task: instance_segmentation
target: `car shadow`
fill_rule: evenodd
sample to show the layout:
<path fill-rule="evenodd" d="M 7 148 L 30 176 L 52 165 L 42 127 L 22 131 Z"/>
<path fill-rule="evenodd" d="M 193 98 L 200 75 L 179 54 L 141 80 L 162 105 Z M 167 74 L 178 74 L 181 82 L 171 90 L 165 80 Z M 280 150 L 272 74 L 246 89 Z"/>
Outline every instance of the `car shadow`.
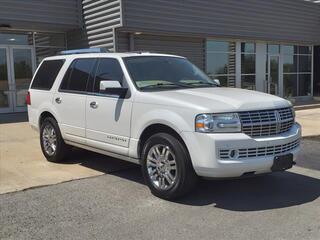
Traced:
<path fill-rule="evenodd" d="M 140 169 L 139 165 L 118 159 L 107 156 L 93 152 L 78 148 L 72 148 L 72 152 L 67 155 L 66 160 L 60 164 L 78 164 L 85 167 L 104 173 L 109 174 L 123 171 L 128 170 L 134 168 L 136 168 Z"/>
<path fill-rule="evenodd" d="M 320 179 L 318 179 L 303 175 L 290 172 L 281 172 L 252 178 L 215 181 L 201 181 L 193 193 L 178 201 L 179 203 L 193 206 L 214 205 L 214 207 L 233 211 L 256 211 L 289 207 L 304 204 L 316 200 L 320 195 Z"/>
<path fill-rule="evenodd" d="M 315 178 L 291 172 L 281 172 L 252 178 L 225 180 L 207 180 L 201 179 L 199 183 L 192 193 L 174 202 L 180 204 L 194 206 L 202 206 L 213 205 L 214 207 L 232 211 L 256 211 L 289 207 L 304 204 L 316 200 L 320 195 L 320 179 Z M 130 163 L 83 150 L 77 149 L 65 164 L 71 164 L 76 163 L 86 167 L 131 181 L 144 184 L 139 165 Z"/>

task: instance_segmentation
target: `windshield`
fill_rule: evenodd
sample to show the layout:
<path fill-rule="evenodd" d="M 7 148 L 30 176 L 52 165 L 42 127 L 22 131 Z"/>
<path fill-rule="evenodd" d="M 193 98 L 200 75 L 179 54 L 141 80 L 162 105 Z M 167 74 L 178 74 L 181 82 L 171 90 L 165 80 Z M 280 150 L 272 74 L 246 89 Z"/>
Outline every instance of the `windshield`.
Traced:
<path fill-rule="evenodd" d="M 126 57 L 124 60 L 131 77 L 138 89 L 143 90 L 152 90 L 184 88 L 215 87 L 218 85 L 199 69 L 185 58 L 161 56 L 140 56 L 138 57 Z"/>

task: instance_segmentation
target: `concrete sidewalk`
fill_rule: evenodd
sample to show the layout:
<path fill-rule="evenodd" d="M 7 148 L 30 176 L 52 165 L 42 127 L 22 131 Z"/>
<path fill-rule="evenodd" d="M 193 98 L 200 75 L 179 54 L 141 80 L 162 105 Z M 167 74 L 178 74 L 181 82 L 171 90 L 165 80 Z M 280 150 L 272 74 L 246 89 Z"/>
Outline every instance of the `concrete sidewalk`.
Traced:
<path fill-rule="evenodd" d="M 39 136 L 37 132 L 31 129 L 27 122 L 20 123 L 0 124 L 0 194 L 3 193 L 21 190 L 32 187 L 55 184 L 58 183 L 87 177 L 96 176 L 130 167 L 131 164 L 119 160 L 82 150 L 75 150 L 70 156 L 66 162 L 59 164 L 51 163 L 46 160 L 41 151 L 39 140 Z"/>
<path fill-rule="evenodd" d="M 32 130 L 27 122 L 20 122 L 18 123 L 6 123 L 0 124 L 0 194 L 8 192 L 16 191 L 38 186 L 54 184 L 67 181 L 110 173 L 133 167 L 135 165 L 125 162 L 105 156 L 81 150 L 75 150 L 65 163 L 57 164 L 47 162 L 41 152 L 38 133 Z M 307 136 L 320 135 L 320 108 L 318 109 L 302 110 L 296 112 L 297 120 L 303 127 L 303 136 Z"/>
<path fill-rule="evenodd" d="M 315 109 L 297 110 L 296 113 L 296 121 L 302 125 L 302 133 L 303 137 L 316 136 L 320 135 L 320 108 L 313 108 Z"/>

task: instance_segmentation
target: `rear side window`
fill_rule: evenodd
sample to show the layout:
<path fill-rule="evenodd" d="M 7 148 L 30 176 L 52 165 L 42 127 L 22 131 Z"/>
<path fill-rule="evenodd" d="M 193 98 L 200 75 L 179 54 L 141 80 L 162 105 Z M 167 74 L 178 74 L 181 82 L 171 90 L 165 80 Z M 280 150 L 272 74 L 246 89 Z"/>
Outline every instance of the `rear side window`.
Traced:
<path fill-rule="evenodd" d="M 122 85 L 123 77 L 123 72 L 119 63 L 116 59 L 110 59 L 104 58 L 106 59 L 101 58 L 99 62 L 96 72 L 94 84 L 94 92 L 99 92 L 100 90 L 100 82 L 103 81 L 119 81 Z"/>
<path fill-rule="evenodd" d="M 60 87 L 61 90 L 72 91 L 80 92 L 84 92 L 86 91 L 87 83 L 90 78 L 92 78 L 92 70 L 96 61 L 96 59 L 77 59 L 71 64 L 64 77 L 62 83 Z"/>
<path fill-rule="evenodd" d="M 47 60 L 42 63 L 35 76 L 31 86 L 32 89 L 50 90 L 60 70 L 64 63 L 64 60 L 60 59 L 62 60 Z"/>

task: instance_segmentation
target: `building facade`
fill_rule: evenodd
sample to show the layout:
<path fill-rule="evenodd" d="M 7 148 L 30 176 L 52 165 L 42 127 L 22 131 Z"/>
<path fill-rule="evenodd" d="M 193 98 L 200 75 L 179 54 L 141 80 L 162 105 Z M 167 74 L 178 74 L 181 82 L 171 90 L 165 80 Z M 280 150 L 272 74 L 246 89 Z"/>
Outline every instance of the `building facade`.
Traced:
<path fill-rule="evenodd" d="M 26 110 L 24 99 L 33 72 L 40 61 L 47 56 L 54 55 L 61 50 L 90 47 L 104 47 L 112 51 L 146 51 L 175 54 L 184 56 L 206 72 L 211 77 L 219 80 L 223 86 L 244 88 L 266 92 L 291 99 L 309 99 L 320 94 L 320 4 L 315 1 L 293 0 L 245 0 L 241 1 L 235 0 L 147 0 L 50 0 L 46 1 L 34 0 L 25 1 L 21 0 L 0 0 L 0 112 L 14 112 Z"/>

